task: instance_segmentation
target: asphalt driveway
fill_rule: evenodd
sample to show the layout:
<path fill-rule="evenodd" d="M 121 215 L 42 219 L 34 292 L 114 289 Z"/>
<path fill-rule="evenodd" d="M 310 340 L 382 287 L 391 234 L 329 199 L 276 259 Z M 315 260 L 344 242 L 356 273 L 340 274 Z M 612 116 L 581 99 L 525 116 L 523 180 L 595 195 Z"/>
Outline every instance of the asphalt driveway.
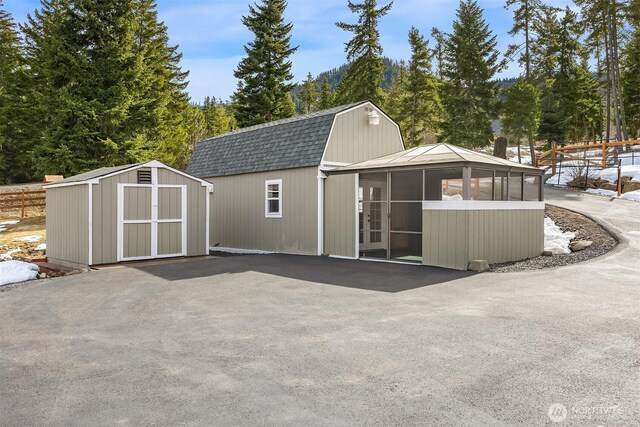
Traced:
<path fill-rule="evenodd" d="M 197 259 L 170 264 L 156 263 L 108 269 L 63 278 L 38 281 L 0 293 L 0 425 L 44 425 L 369 425 L 432 424 L 481 425 L 550 424 L 549 409 L 553 405 L 552 419 L 561 419 L 566 410 L 564 425 L 630 425 L 640 419 L 640 214 L 640 204 L 552 191 L 546 195 L 554 204 L 584 210 L 626 238 L 614 252 L 589 262 L 551 270 L 501 274 L 468 274 L 420 267 L 317 258 L 265 255 Z"/>

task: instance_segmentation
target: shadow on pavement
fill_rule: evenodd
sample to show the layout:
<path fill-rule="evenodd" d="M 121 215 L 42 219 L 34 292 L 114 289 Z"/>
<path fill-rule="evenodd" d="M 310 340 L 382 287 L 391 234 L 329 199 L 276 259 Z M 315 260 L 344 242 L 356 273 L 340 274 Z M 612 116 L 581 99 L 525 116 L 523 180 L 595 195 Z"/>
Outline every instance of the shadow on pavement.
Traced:
<path fill-rule="evenodd" d="M 417 265 L 403 265 L 399 264 L 338 259 L 323 257 L 275 254 L 268 255 L 243 255 L 219 257 L 210 257 L 175 263 L 169 262 L 150 265 L 140 265 L 130 264 L 129 267 L 138 269 L 147 273 L 169 281 L 184 280 L 227 274 L 233 274 L 251 271 L 323 284 L 383 292 L 398 292 L 446 282 L 470 276 L 476 273 Z"/>

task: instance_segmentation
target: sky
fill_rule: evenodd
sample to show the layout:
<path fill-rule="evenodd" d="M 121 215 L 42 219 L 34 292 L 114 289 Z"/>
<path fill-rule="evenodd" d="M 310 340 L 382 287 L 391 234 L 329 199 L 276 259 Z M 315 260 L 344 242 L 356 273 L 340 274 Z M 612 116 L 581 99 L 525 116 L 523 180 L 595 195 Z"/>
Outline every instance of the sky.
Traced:
<path fill-rule="evenodd" d="M 233 72 L 244 53 L 243 46 L 252 39 L 252 33 L 241 24 L 241 16 L 247 14 L 249 1 L 243 0 L 157 0 L 159 17 L 167 25 L 171 43 L 178 44 L 183 55 L 182 68 L 190 71 L 188 91 L 193 102 L 201 102 L 206 95 L 227 100 L 237 87 Z M 355 23 L 358 19 L 347 7 L 347 0 L 289 0 L 285 16 L 286 21 L 293 23 L 292 45 L 300 47 L 292 57 L 294 80 L 298 82 L 303 80 L 310 71 L 313 75 L 337 67 L 346 62 L 344 44 L 351 38 L 351 34 L 336 27 L 335 22 Z M 413 25 L 429 39 L 432 27 L 437 27 L 446 32 L 450 32 L 458 2 L 445 0 L 395 0 L 391 11 L 381 19 L 379 28 L 384 55 L 397 60 L 408 60 L 410 53 L 407 38 L 408 32 Z M 507 34 L 512 24 L 512 11 L 504 9 L 505 0 L 478 0 L 479 5 L 484 9 L 484 16 L 497 38 L 499 51 L 504 52 L 509 44 L 523 42 L 521 37 L 513 38 Z M 39 6 L 39 0 L 4 0 L 5 6 L 17 22 L 24 22 L 27 15 Z M 521 71 L 516 63 L 511 63 L 498 77 L 517 77 Z M 547 3 L 565 5 L 566 1 L 556 0 Z M 378 5 L 385 5 L 387 1 L 379 1 Z"/>

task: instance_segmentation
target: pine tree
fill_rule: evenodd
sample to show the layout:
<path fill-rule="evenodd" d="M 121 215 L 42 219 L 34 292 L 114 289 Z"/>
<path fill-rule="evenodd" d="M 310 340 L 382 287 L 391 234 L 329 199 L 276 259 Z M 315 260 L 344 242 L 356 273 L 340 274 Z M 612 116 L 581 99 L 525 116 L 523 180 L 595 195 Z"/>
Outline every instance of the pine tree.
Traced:
<path fill-rule="evenodd" d="M 627 122 L 631 137 L 638 137 L 640 133 L 640 8 L 636 9 L 638 14 L 632 22 L 633 28 L 630 38 L 625 50 L 622 66 L 622 76 L 623 91 L 625 98 L 625 105 L 627 117 Z"/>
<path fill-rule="evenodd" d="M 530 77 L 539 83 L 543 83 L 547 80 L 555 77 L 558 65 L 558 36 L 560 32 L 560 25 L 557 16 L 560 11 L 558 8 L 546 5 L 541 5 L 536 18 L 533 22 L 533 32 L 538 36 L 531 40 L 530 53 Z"/>
<path fill-rule="evenodd" d="M 396 69 L 383 105 L 385 111 L 400 127 L 403 139 L 406 146 L 411 126 L 410 117 L 409 119 L 407 105 L 411 103 L 410 97 L 407 91 L 407 83 L 408 67 L 402 59 Z"/>
<path fill-rule="evenodd" d="M 387 14 L 392 7 L 393 2 L 377 9 L 377 0 L 365 0 L 361 3 L 356 3 L 348 0 L 348 6 L 351 12 L 359 16 L 357 25 L 340 22 L 336 23 L 337 27 L 354 34 L 353 38 L 345 45 L 349 67 L 337 90 L 340 103 L 356 102 L 368 99 L 380 103 L 384 96 L 381 86 L 383 79 L 384 65 L 382 57 L 383 51 L 379 41 L 380 37 L 377 27 L 380 18 Z"/>
<path fill-rule="evenodd" d="M 509 8 L 515 6 L 514 14 L 513 25 L 509 33 L 512 36 L 522 33 L 525 37 L 524 46 L 510 45 L 507 52 L 507 56 L 510 57 L 514 55 L 518 55 L 518 61 L 525 69 L 525 78 L 528 79 L 531 77 L 531 56 L 530 52 L 533 33 L 533 28 L 536 16 L 541 6 L 541 0 L 507 0 L 505 8 Z"/>
<path fill-rule="evenodd" d="M 525 78 L 520 78 L 510 87 L 504 91 L 504 101 L 502 111 L 502 130 L 518 144 L 518 155 L 520 152 L 520 142 L 525 137 L 529 138 L 537 133 L 540 123 L 540 102 L 541 92 L 536 85 L 530 82 Z M 532 165 L 535 161 L 535 154 L 532 152 Z"/>
<path fill-rule="evenodd" d="M 132 95 L 132 83 L 135 79 L 135 59 L 132 53 L 134 47 L 132 1 L 118 0 L 106 4 L 95 0 L 44 0 L 40 11 L 29 17 L 24 29 L 28 63 L 33 84 L 32 97 L 34 104 L 39 106 L 39 122 L 44 125 L 42 140 L 34 152 L 36 167 L 39 173 L 60 173 L 68 175 L 103 166 L 119 164 L 132 160 L 127 153 L 133 141 L 125 126 Z"/>
<path fill-rule="evenodd" d="M 334 106 L 334 99 L 335 95 L 332 89 L 327 76 L 325 75 L 322 80 L 321 88 L 320 92 L 318 96 L 318 109 L 323 110 L 328 109 Z"/>
<path fill-rule="evenodd" d="M 245 46 L 246 57 L 241 60 L 233 75 L 241 81 L 238 91 L 234 95 L 235 112 L 238 123 L 242 127 L 258 124 L 292 116 L 295 112 L 289 103 L 291 99 L 289 92 L 293 89 L 290 57 L 298 48 L 290 46 L 292 23 L 284 23 L 283 14 L 288 3 L 283 0 L 263 0 L 263 2 L 249 7 L 249 15 L 243 16 L 242 21 L 245 26 L 254 33 L 254 39 Z"/>
<path fill-rule="evenodd" d="M 426 143 L 428 135 L 435 135 L 438 130 L 440 111 L 440 105 L 436 81 L 431 71 L 431 59 L 432 55 L 424 38 L 414 26 L 409 33 L 409 42 L 411 49 L 411 58 L 409 64 L 406 82 L 406 94 L 408 98 L 403 104 L 406 113 L 402 115 L 408 119 L 410 125 L 405 140 L 406 146 L 411 147 Z"/>
<path fill-rule="evenodd" d="M 301 100 L 303 104 L 304 113 L 308 114 L 316 110 L 316 105 L 318 101 L 318 93 L 315 81 L 309 72 L 306 79 L 302 85 L 302 89 L 300 93 Z"/>
<path fill-rule="evenodd" d="M 444 117 L 441 140 L 458 145 L 470 147 L 485 146 L 493 139 L 492 119 L 497 116 L 497 89 L 493 79 L 499 68 L 496 37 L 492 33 L 482 16 L 483 12 L 474 0 L 463 0 L 457 10 L 457 18 L 453 25 L 453 33 L 447 35 L 445 42 L 443 70 L 443 75 L 446 80 L 443 86 L 443 99 Z"/>
<path fill-rule="evenodd" d="M 17 27 L 9 13 L 3 9 L 4 5 L 0 0 L 0 184 L 15 182 L 25 182 L 34 178 L 29 154 L 36 139 L 33 134 L 36 130 L 24 99 L 26 83 L 24 61 Z"/>
<path fill-rule="evenodd" d="M 444 52 L 444 34 L 438 28 L 434 27 L 431 30 L 431 35 L 435 42 L 434 51 L 434 55 L 436 62 L 437 75 L 439 79 L 442 79 L 442 67 Z"/>
<path fill-rule="evenodd" d="M 227 107 L 220 101 L 206 97 L 203 105 L 202 110 L 204 116 L 206 132 L 206 139 L 229 131 L 235 127 L 235 119 Z"/>

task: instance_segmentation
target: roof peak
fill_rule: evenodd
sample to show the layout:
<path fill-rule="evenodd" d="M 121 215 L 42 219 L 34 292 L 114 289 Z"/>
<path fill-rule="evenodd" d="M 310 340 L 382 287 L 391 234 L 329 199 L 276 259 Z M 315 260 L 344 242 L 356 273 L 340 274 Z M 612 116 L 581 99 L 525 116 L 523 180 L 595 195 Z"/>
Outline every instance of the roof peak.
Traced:
<path fill-rule="evenodd" d="M 283 124 L 291 123 L 312 118 L 336 114 L 360 105 L 371 102 L 370 100 L 364 100 L 359 102 L 348 104 L 346 104 L 314 112 L 281 119 L 274 121 L 250 126 L 229 131 L 225 133 L 213 136 L 197 143 L 212 141 L 224 137 L 250 132 Z"/>

